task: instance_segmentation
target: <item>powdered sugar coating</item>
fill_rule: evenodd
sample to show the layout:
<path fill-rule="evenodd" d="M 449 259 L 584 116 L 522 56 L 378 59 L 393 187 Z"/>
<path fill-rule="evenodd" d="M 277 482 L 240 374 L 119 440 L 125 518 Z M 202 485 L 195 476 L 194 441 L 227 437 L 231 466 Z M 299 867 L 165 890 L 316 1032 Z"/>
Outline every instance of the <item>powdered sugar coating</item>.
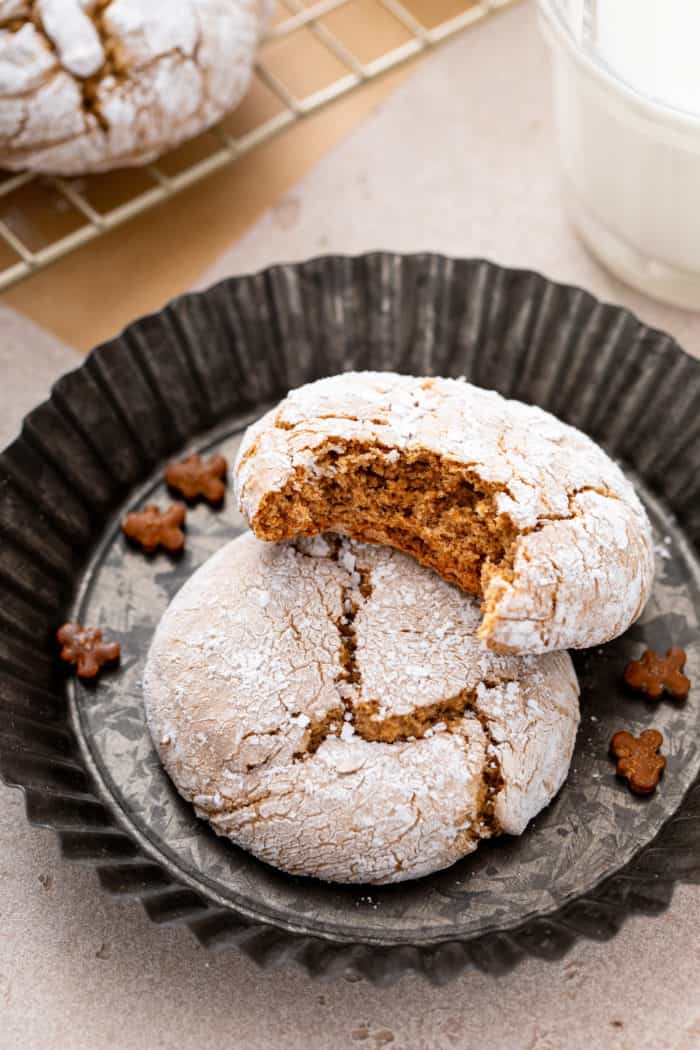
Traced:
<path fill-rule="evenodd" d="M 293 544 L 265 544 L 248 533 L 227 545 L 194 574 L 171 603 L 156 632 L 145 671 L 144 688 L 149 726 L 164 765 L 181 793 L 216 830 L 280 869 L 333 881 L 382 883 L 416 877 L 450 865 L 498 828 L 517 835 L 559 789 L 567 773 L 578 723 L 578 686 L 569 657 L 564 652 L 537 657 L 498 656 L 477 641 L 478 603 L 407 557 L 389 549 L 322 537 Z M 472 699 L 458 718 L 434 718 L 418 740 L 400 736 L 391 743 L 367 739 L 357 714 L 361 702 L 377 701 L 376 723 L 410 715 L 467 691 Z M 353 631 L 358 680 L 350 680 L 342 661 L 342 629 Z M 488 776 L 500 766 L 504 782 L 488 797 Z"/>
<path fill-rule="evenodd" d="M 76 174 L 148 162 L 164 151 L 201 132 L 240 100 L 248 86 L 261 20 L 267 16 L 268 2 L 251 0 L 112 0 L 106 4 L 93 0 L 0 0 L 0 166 L 11 169 L 27 168 L 64 174 Z"/>
<path fill-rule="evenodd" d="M 337 375 L 299 388 L 247 430 L 234 470 L 240 509 L 254 530 L 261 500 L 302 476 L 318 471 L 318 456 L 338 442 L 357 442 L 385 450 L 388 463 L 405 451 L 426 450 L 467 469 L 494 488 L 497 515 L 506 515 L 519 532 L 513 553 L 513 578 L 498 572 L 491 576 L 483 593 L 486 615 L 481 632 L 493 649 L 524 653 L 593 646 L 619 635 L 642 613 L 653 583 L 654 559 L 650 527 L 640 500 L 616 464 L 587 436 L 540 409 L 457 380 L 366 372 Z M 342 532 L 341 520 L 332 526 Z"/>

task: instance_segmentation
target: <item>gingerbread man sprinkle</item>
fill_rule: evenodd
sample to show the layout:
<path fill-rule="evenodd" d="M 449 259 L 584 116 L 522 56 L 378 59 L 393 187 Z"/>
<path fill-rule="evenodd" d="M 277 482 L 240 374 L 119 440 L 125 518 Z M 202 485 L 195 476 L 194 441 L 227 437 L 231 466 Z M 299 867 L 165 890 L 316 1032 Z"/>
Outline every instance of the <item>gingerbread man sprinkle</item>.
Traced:
<path fill-rule="evenodd" d="M 173 554 L 178 553 L 183 549 L 185 542 L 184 526 L 186 515 L 186 509 L 183 503 L 173 503 L 164 512 L 155 504 L 148 504 L 142 511 L 129 513 L 122 522 L 122 531 L 128 539 L 137 544 L 147 553 L 152 553 L 160 547 Z"/>
<path fill-rule="evenodd" d="M 662 734 L 658 730 L 649 729 L 643 731 L 638 738 L 625 731 L 615 733 L 611 740 L 610 749 L 617 762 L 616 774 L 626 779 L 631 790 L 636 794 L 645 795 L 652 793 L 658 784 L 667 759 L 658 752 L 663 742 Z"/>
<path fill-rule="evenodd" d="M 121 650 L 120 643 L 104 641 L 101 629 L 86 627 L 78 623 L 65 623 L 57 630 L 57 639 L 62 647 L 60 658 L 67 663 L 76 666 L 78 676 L 83 680 L 95 680 L 103 667 L 116 664 L 120 661 Z"/>
<path fill-rule="evenodd" d="M 675 700 L 686 700 L 691 684 L 688 677 L 682 672 L 686 662 L 686 654 L 682 648 L 673 647 L 669 649 L 664 657 L 659 656 L 655 651 L 647 649 L 638 660 L 629 662 L 624 671 L 624 681 L 630 687 L 645 694 L 649 699 L 658 700 L 666 690 Z"/>
<path fill-rule="evenodd" d="M 226 459 L 220 455 L 214 455 L 206 459 L 195 453 L 181 461 L 169 463 L 165 472 L 165 480 L 168 486 L 178 492 L 188 501 L 201 497 L 213 504 L 221 503 L 225 494 L 225 483 L 228 466 Z"/>

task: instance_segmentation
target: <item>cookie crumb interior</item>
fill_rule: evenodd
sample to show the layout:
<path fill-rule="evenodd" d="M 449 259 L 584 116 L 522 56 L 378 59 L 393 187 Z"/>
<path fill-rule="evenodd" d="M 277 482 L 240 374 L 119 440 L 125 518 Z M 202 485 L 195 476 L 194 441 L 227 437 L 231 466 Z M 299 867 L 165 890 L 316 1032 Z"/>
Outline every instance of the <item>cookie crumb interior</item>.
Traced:
<path fill-rule="evenodd" d="M 355 539 L 389 545 L 403 551 L 468 592 L 482 597 L 485 584 L 496 571 L 508 575 L 517 531 L 508 518 L 498 512 L 495 499 L 499 487 L 490 485 L 462 465 L 426 451 L 397 451 L 358 442 L 333 442 L 331 447 L 316 451 L 314 473 L 299 468 L 283 489 L 265 494 L 252 524 L 257 535 L 273 542 L 327 530 L 345 533 Z"/>

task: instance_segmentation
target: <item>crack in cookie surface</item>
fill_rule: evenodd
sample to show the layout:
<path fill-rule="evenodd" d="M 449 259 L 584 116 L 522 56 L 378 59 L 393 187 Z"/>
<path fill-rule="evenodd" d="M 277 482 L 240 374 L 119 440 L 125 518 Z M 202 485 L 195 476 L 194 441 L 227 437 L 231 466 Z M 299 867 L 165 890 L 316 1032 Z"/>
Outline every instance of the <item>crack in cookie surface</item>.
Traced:
<path fill-rule="evenodd" d="M 315 739 L 309 750 L 315 751 L 321 742 L 320 735 L 341 732 L 342 726 L 335 724 L 339 720 L 353 732 L 366 741 L 388 743 L 419 739 L 436 726 L 444 723 L 443 728 L 450 728 L 464 713 L 473 701 L 472 693 L 464 690 L 455 697 L 419 707 L 409 715 L 382 715 L 379 700 L 365 700 L 362 696 L 362 670 L 357 655 L 358 644 L 354 624 L 360 607 L 372 599 L 371 569 L 360 565 L 346 540 L 334 534 L 323 534 L 320 541 L 328 544 L 329 556 L 348 575 L 340 586 L 341 614 L 333 620 L 339 636 L 338 656 L 339 668 L 334 678 L 342 705 L 322 725 L 315 726 Z M 293 548 L 304 557 L 304 547 L 296 541 Z"/>
<path fill-rule="evenodd" d="M 346 539 L 334 534 L 323 534 L 319 539 L 328 545 L 329 556 L 348 575 L 340 587 L 341 615 L 334 620 L 339 636 L 338 658 L 340 667 L 334 678 L 343 706 L 344 722 L 365 741 L 390 743 L 420 739 L 437 728 L 452 731 L 461 725 L 465 712 L 472 711 L 480 718 L 475 689 L 462 689 L 453 696 L 417 705 L 407 714 L 384 714 L 381 702 L 377 699 L 363 697 L 361 667 L 357 652 L 358 642 L 355 627 L 355 621 L 360 608 L 370 602 L 373 592 L 371 567 L 362 565 Z M 331 727 L 341 709 L 339 708 L 325 724 L 324 733 L 336 732 Z M 512 678 L 491 679 L 488 684 L 492 687 L 510 682 Z M 295 550 L 304 557 L 304 546 L 297 541 L 293 545 Z M 317 734 L 313 751 L 318 747 L 320 741 Z"/>
<path fill-rule="evenodd" d="M 416 706 L 409 714 L 383 714 L 381 701 L 374 699 L 365 699 L 362 695 L 362 672 L 357 656 L 357 640 L 354 624 L 361 605 L 370 601 L 373 591 L 370 567 L 362 565 L 346 540 L 334 534 L 324 534 L 320 540 L 328 545 L 329 557 L 348 574 L 341 587 L 341 601 L 342 615 L 335 621 L 339 636 L 339 658 L 340 668 L 335 677 L 343 707 L 336 710 L 321 724 L 317 723 L 309 729 L 309 743 L 305 751 L 296 752 L 293 759 L 302 760 L 315 753 L 327 735 L 338 735 L 346 739 L 355 734 L 364 741 L 391 745 L 401 742 L 414 742 L 440 732 L 461 734 L 469 745 L 468 727 L 465 723 L 465 713 L 472 712 L 480 723 L 488 744 L 481 776 L 482 782 L 478 811 L 468 830 L 468 837 L 474 842 L 499 833 L 500 829 L 495 816 L 496 799 L 505 784 L 487 716 L 479 708 L 477 690 L 464 688 L 453 696 Z M 485 685 L 491 689 L 514 681 L 509 677 L 489 680 Z M 304 546 L 297 541 L 293 547 L 304 556 Z"/>

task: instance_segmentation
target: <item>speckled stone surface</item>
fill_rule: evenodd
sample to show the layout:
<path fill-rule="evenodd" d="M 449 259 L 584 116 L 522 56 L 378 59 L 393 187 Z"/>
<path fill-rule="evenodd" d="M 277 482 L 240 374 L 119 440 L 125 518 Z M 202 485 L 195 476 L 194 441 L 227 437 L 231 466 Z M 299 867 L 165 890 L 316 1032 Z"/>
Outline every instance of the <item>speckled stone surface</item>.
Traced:
<path fill-rule="evenodd" d="M 262 972 L 239 954 L 211 955 L 198 948 L 187 930 L 154 927 L 137 906 L 105 897 L 93 873 L 61 860 L 53 833 L 31 829 L 25 822 L 19 793 L 0 786 L 0 1050 L 222 1050 L 226 1048 L 308 1050 L 465 1050 L 486 1047 L 493 1050 L 696 1050 L 700 1045 L 700 887 L 680 887 L 668 912 L 655 919 L 634 918 L 610 944 L 580 943 L 560 964 L 526 960 L 514 973 L 498 980 L 470 972 L 441 990 L 409 977 L 388 991 L 349 981 L 314 982 L 296 972 Z M 541 267 L 556 278 L 579 282 L 604 297 L 623 302 L 649 321 L 671 330 L 691 352 L 700 353 L 700 316 L 656 306 L 613 282 L 587 258 L 558 214 L 548 122 L 545 55 L 535 33 L 533 13 L 525 3 L 436 55 L 372 121 L 316 170 L 288 202 L 260 224 L 217 268 L 218 275 L 330 249 L 360 250 L 371 247 L 422 248 L 493 255 L 501 261 Z M 79 361 L 77 355 L 7 311 L 0 311 L 0 444 L 11 440 L 23 414 L 44 397 L 53 378 Z M 471 186 L 464 187 L 456 160 L 452 177 L 444 173 L 445 210 L 428 210 L 412 221 L 425 188 L 422 165 L 407 166 L 406 157 L 415 153 L 417 119 L 425 121 L 426 93 L 434 92 L 434 107 L 445 107 L 447 79 L 452 82 L 451 111 L 430 133 L 454 151 L 454 120 L 459 118 L 483 144 L 483 156 L 473 154 Z M 387 175 L 376 171 L 376 144 L 409 124 L 413 133 L 387 170 L 403 170 L 402 191 L 388 204 L 380 198 Z M 317 181 L 344 192 L 343 208 L 320 208 Z M 450 232 L 450 202 L 472 217 Z M 489 98 L 476 115 L 463 100 Z M 502 159 L 498 172 L 489 171 L 482 157 Z M 301 217 L 293 229 L 287 221 L 292 210 Z M 358 220 L 359 201 L 369 212 Z"/>

